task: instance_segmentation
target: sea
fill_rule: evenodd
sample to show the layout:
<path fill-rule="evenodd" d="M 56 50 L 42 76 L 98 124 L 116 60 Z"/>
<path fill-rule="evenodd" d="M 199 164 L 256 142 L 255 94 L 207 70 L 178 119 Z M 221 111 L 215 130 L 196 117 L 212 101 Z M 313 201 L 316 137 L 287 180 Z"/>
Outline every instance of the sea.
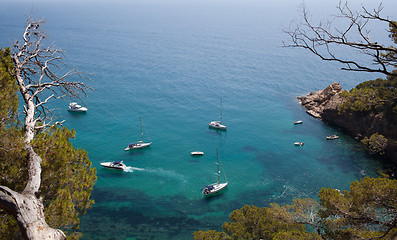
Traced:
<path fill-rule="evenodd" d="M 302 21 L 302 8 L 304 5 L 314 23 L 324 22 L 336 18 L 338 0 L 315 1 L 281 0 L 218 0 L 171 0 L 93 1 L 1 0 L 0 5 L 0 46 L 4 48 L 21 39 L 27 17 L 31 15 L 36 19 L 44 18 L 47 24 L 41 26 L 48 34 L 47 43 L 64 50 L 64 63 L 85 73 L 86 79 L 69 79 L 83 81 L 92 88 L 86 97 L 53 101 L 48 105 L 54 112 L 54 120 L 65 120 L 64 125 L 76 131 L 76 138 L 71 140 L 74 146 L 86 150 L 98 177 L 92 194 L 95 204 L 80 220 L 81 239 L 137 239 L 192 239 L 192 233 L 199 230 L 221 230 L 233 210 L 249 205 L 268 207 L 270 203 L 289 204 L 296 198 L 317 198 L 320 188 L 335 188 L 348 191 L 350 183 L 368 176 L 375 177 L 385 168 L 384 162 L 367 153 L 359 142 L 342 132 L 308 115 L 296 98 L 321 89 L 334 82 L 339 82 L 346 91 L 363 81 L 385 77 L 378 74 L 340 71 L 341 64 L 322 61 L 304 49 L 284 47 L 292 42 L 286 31 L 295 29 Z M 229 185 L 225 191 L 213 197 L 204 197 L 200 188 L 217 181 L 216 168 L 217 148 Z M 368 23 L 371 38 L 391 45 L 385 25 Z M 153 144 L 147 149 L 124 151 L 128 144 L 141 139 L 140 117 L 142 118 L 145 142 L 149 137 Z M 385 0 L 382 6 L 384 15 L 396 19 L 397 1 Z M 360 10 L 363 3 L 369 10 L 378 9 L 380 1 L 354 1 L 349 1 L 351 9 Z M 100 162 L 123 161 L 128 167 L 124 171 L 102 168 Z M 336 49 L 337 54 L 367 63 L 371 61 L 358 53 Z M 73 113 L 66 111 L 70 101 L 76 101 L 89 109 L 86 113 Z M 209 121 L 219 120 L 221 110 L 223 122 L 228 126 L 226 132 L 208 128 Z M 327 142 L 326 135 L 339 134 L 339 139 Z M 204 156 L 190 156 L 191 151 L 204 151 Z M 300 148 L 293 144 L 297 141 L 305 143 Z M 302 124 L 294 125 L 294 120 L 303 120 Z"/>

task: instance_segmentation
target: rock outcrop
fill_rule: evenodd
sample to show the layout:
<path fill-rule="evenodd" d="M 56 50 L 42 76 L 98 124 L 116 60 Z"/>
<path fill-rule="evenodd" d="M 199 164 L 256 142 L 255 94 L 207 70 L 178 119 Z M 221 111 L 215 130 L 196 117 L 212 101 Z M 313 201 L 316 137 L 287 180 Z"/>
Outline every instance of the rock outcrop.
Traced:
<path fill-rule="evenodd" d="M 377 133 L 381 134 L 389 140 L 386 151 L 386 155 L 395 162 L 397 163 L 397 122 L 392 115 L 382 112 L 351 112 L 340 115 L 338 111 L 338 106 L 343 102 L 343 98 L 340 95 L 342 88 L 339 83 L 333 83 L 323 90 L 312 92 L 306 96 L 301 97 L 297 97 L 305 108 L 307 113 L 322 120 L 326 123 L 336 127 L 342 130 L 356 139 L 361 140 L 365 137 L 370 137 L 372 134 Z"/>
<path fill-rule="evenodd" d="M 326 110 L 336 110 L 338 105 L 343 101 L 339 94 L 343 90 L 339 83 L 333 83 L 323 90 L 312 92 L 306 96 L 301 97 L 297 97 L 300 101 L 302 105 L 306 108 L 306 112 L 314 117 L 322 119 L 322 113 Z"/>

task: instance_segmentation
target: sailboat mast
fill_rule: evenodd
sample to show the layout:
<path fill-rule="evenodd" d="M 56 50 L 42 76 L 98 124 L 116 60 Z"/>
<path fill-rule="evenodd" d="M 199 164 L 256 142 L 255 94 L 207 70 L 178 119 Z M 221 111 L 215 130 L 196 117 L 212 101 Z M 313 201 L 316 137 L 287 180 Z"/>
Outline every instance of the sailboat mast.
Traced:
<path fill-rule="evenodd" d="M 216 148 L 217 156 L 217 171 L 218 181 L 218 185 L 220 182 L 220 174 L 219 163 L 218 148 Z"/>
<path fill-rule="evenodd" d="M 140 121 L 141 135 L 141 139 L 143 143 L 143 135 L 142 122 L 141 115 L 140 117 Z"/>
<path fill-rule="evenodd" d="M 222 123 L 222 98 L 221 96 L 220 107 L 220 120 Z"/>

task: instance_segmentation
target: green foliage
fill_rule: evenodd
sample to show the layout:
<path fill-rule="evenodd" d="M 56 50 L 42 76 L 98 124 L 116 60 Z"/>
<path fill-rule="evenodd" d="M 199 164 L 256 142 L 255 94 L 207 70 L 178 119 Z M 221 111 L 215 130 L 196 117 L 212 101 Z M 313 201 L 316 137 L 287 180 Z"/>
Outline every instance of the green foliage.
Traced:
<path fill-rule="evenodd" d="M 392 23 L 389 23 L 390 31 L 389 29 L 390 34 L 389 36 L 394 42 L 395 43 L 397 44 L 397 23 L 396 21 L 392 21 Z"/>
<path fill-rule="evenodd" d="M 212 230 L 206 231 L 199 231 L 194 233 L 194 239 L 233 239 L 237 240 L 253 239 L 322 239 L 318 235 L 311 233 L 307 233 L 305 230 L 305 225 L 291 221 L 292 219 L 287 211 L 283 208 L 276 204 L 275 204 L 270 208 L 260 208 L 253 206 L 249 206 L 247 205 L 240 209 L 233 211 L 230 216 L 231 223 L 225 223 L 223 226 L 224 233 Z"/>
<path fill-rule="evenodd" d="M 4 50 L 0 49 L 0 90 L 1 88 L 0 95 L 0 121 L 1 127 L 8 123 L 12 120 L 16 120 L 14 118 L 18 108 L 18 96 L 15 94 L 9 94 L 11 93 L 15 93 L 18 89 L 15 78 L 13 76 L 14 67 L 13 62 L 10 55 L 11 53 L 9 47 Z"/>
<path fill-rule="evenodd" d="M 366 111 L 390 111 L 397 115 L 397 77 L 389 77 L 385 80 L 383 79 L 379 79 L 368 81 L 361 83 L 351 90 L 349 91 L 344 91 L 340 94 L 345 100 L 338 108 L 340 113 L 343 113 L 347 111 L 365 112 Z"/>
<path fill-rule="evenodd" d="M 385 153 L 384 150 L 386 149 L 388 142 L 387 137 L 386 139 L 383 135 L 376 133 L 372 135 L 371 134 L 370 138 L 365 137 L 361 142 L 368 148 L 371 153 L 379 153 L 382 155 L 386 154 Z"/>
<path fill-rule="evenodd" d="M 322 207 L 319 213 L 325 230 L 325 234 L 328 238 L 335 239 L 351 239 L 360 238 L 379 237 L 386 233 L 391 237 L 392 231 L 396 232 L 397 210 L 397 180 L 392 180 L 384 177 L 378 178 L 373 178 L 367 177 L 359 181 L 352 182 L 350 186 L 350 191 L 343 191 L 343 193 L 335 189 L 322 189 L 319 194 L 320 199 L 320 203 Z"/>
<path fill-rule="evenodd" d="M 272 240 L 317 240 L 315 239 L 320 240 L 321 238 L 321 237 L 312 233 L 310 233 L 299 231 L 292 230 L 290 231 L 281 231 L 275 234 Z"/>
<path fill-rule="evenodd" d="M 94 201 L 90 198 L 93 186 L 96 181 L 96 171 L 91 165 L 86 151 L 74 148 L 68 139 L 75 137 L 75 132 L 62 127 L 55 127 L 44 132 L 37 133 L 32 145 L 35 150 L 42 158 L 42 181 L 40 189 L 40 194 L 43 199 L 46 221 L 51 227 L 64 229 L 68 235 L 68 239 L 78 239 L 81 234 L 77 232 L 79 224 L 79 214 L 84 214 L 92 205 Z M 17 86 L 12 75 L 13 67 L 8 48 L 4 51 L 0 50 L 0 173 L 0 184 L 20 192 L 24 189 L 27 182 L 27 156 L 23 144 L 23 131 L 22 126 L 18 125 L 17 115 L 18 103 Z M 0 210 L 0 236 L 9 239 L 22 239 L 18 226 L 14 218 Z"/>
<path fill-rule="evenodd" d="M 209 230 L 207 231 L 197 231 L 193 233 L 193 238 L 196 240 L 231 240 L 232 238 L 225 233 L 223 232 L 218 232 L 214 230 Z"/>
<path fill-rule="evenodd" d="M 79 221 L 79 214 L 84 214 L 88 208 L 92 206 L 93 202 L 90 198 L 91 191 L 96 180 L 96 170 L 92 167 L 85 150 L 81 149 L 75 149 L 68 140 L 75 137 L 75 132 L 69 130 L 64 127 L 62 128 L 55 127 L 50 130 L 36 135 L 33 145 L 39 155 L 43 158 L 42 167 L 42 182 L 40 190 L 45 194 L 45 212 L 47 221 L 52 227 L 57 228 L 62 227 L 73 231 L 78 229 Z"/>
<path fill-rule="evenodd" d="M 341 192 L 336 189 L 324 188 L 319 192 L 320 203 L 313 199 L 295 199 L 291 205 L 281 206 L 273 203 L 269 208 L 260 208 L 253 206 L 246 206 L 231 213 L 230 222 L 223 225 L 224 232 L 218 232 L 213 230 L 205 231 L 198 231 L 193 234 L 195 240 L 226 239 L 261 239 L 284 240 L 310 239 L 314 240 L 325 239 L 345 240 L 352 239 L 368 239 L 372 238 L 383 239 L 390 239 L 397 235 L 397 180 L 393 180 L 386 177 L 374 178 L 367 177 L 359 181 L 351 182 L 350 191 Z M 306 226 L 314 227 L 317 233 L 306 230 Z"/>
<path fill-rule="evenodd" d="M 21 174 L 21 169 L 27 169 L 26 154 L 23 150 L 22 133 L 16 126 L 17 121 L 16 116 L 18 105 L 18 96 L 15 94 L 18 89 L 16 82 L 13 76 L 14 66 L 10 54 L 10 49 L 6 48 L 5 50 L 0 49 L 0 174 L 0 185 L 5 185 L 11 187 L 17 191 L 22 191 L 27 181 L 27 177 L 26 174 Z M 0 209 L 0 235 L 5 239 L 21 239 L 21 237 L 17 223 L 15 219 L 7 215 Z"/>

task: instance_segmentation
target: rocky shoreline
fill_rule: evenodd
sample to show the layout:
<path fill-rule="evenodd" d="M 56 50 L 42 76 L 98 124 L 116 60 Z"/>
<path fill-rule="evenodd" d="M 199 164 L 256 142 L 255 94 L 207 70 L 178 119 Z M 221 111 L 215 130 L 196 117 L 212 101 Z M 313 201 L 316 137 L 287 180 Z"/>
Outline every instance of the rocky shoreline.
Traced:
<path fill-rule="evenodd" d="M 342 91 L 342 86 L 338 83 L 333 83 L 324 89 L 319 91 L 309 93 L 308 95 L 297 98 L 305 108 L 307 113 L 312 116 L 320 119 L 326 123 L 342 130 L 356 139 L 361 141 L 364 137 L 368 137 L 377 132 L 388 138 L 388 144 L 385 152 L 387 157 L 397 164 L 397 122 L 392 118 L 390 118 L 383 113 L 365 112 L 350 112 L 342 114 L 339 114 L 338 107 L 343 101 L 343 97 L 339 95 Z"/>
<path fill-rule="evenodd" d="M 306 112 L 314 117 L 321 119 L 323 118 L 322 115 L 324 111 L 329 110 L 336 110 L 339 104 L 342 103 L 342 99 L 339 94 L 343 90 L 339 83 L 333 83 L 327 87 L 323 90 L 312 92 L 306 96 L 301 97 L 297 97 L 301 104 L 303 106 L 306 108 Z"/>

